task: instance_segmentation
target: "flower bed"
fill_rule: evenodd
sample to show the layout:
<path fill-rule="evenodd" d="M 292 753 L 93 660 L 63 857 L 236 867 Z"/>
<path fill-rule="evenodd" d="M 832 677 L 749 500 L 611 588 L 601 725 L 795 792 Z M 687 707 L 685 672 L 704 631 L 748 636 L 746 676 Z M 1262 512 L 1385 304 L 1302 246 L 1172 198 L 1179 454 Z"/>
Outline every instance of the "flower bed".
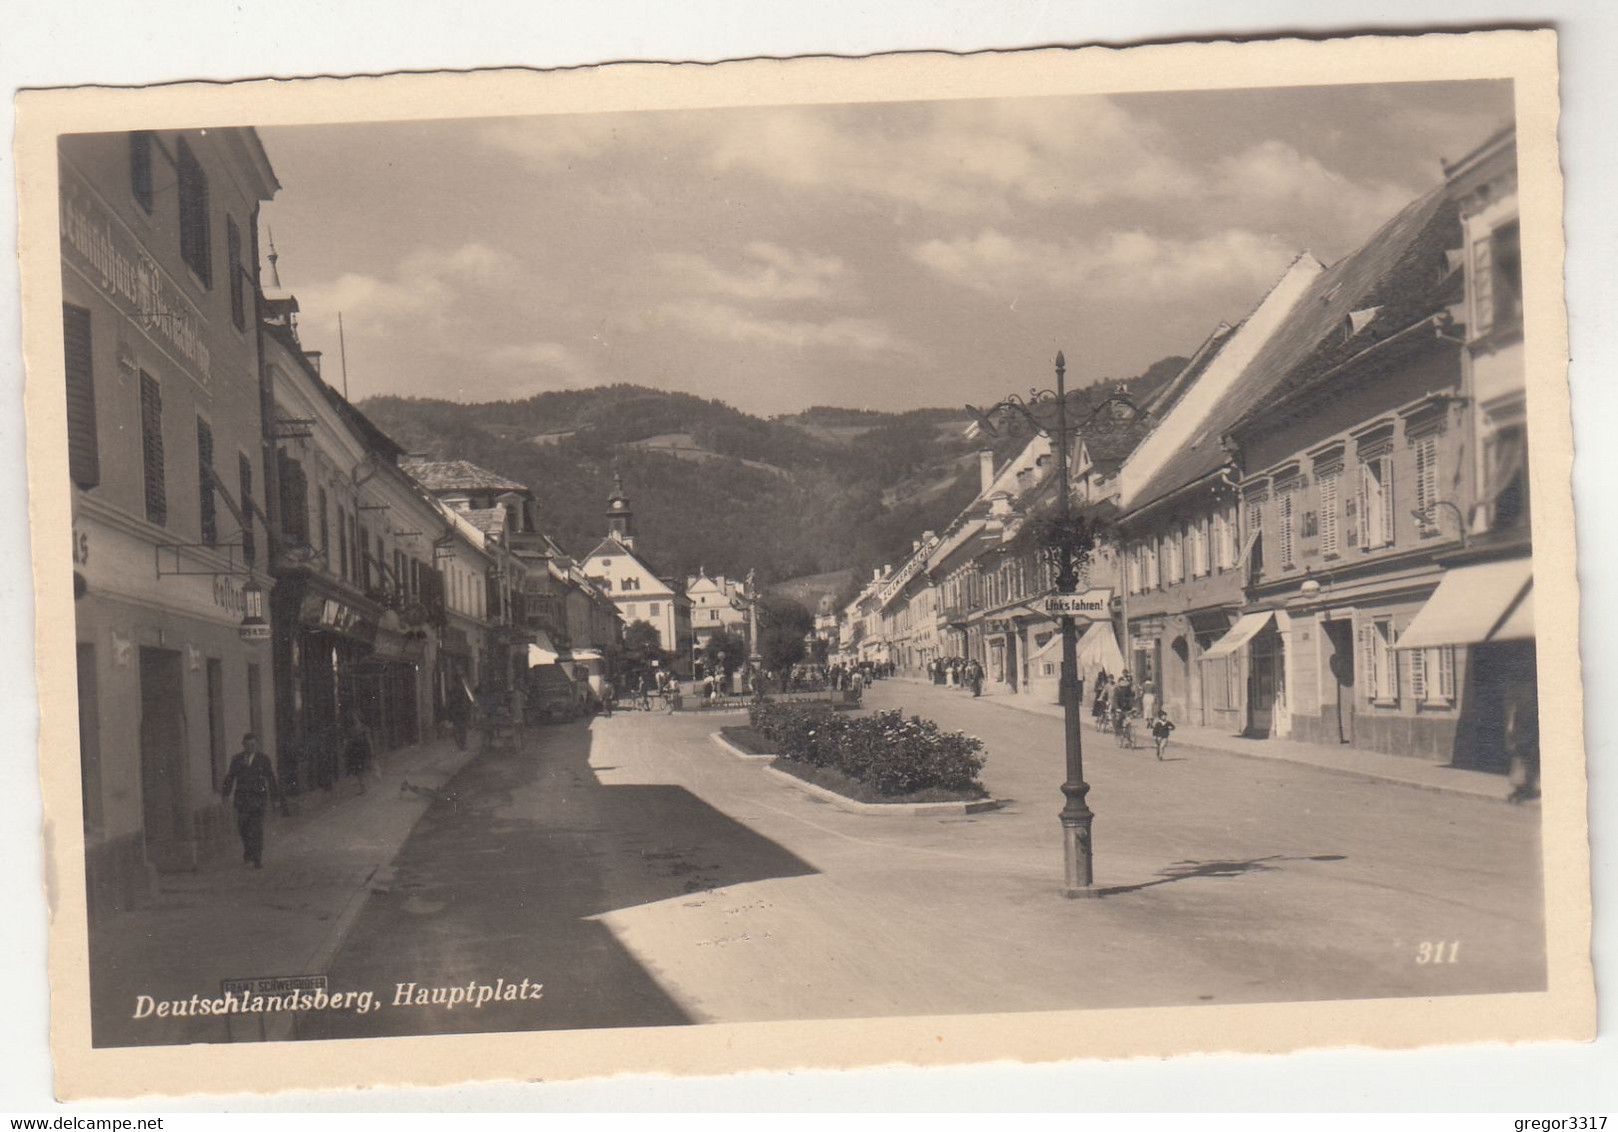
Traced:
<path fill-rule="evenodd" d="M 776 755 L 780 753 L 774 743 L 751 727 L 728 726 L 720 728 L 720 733 L 726 740 L 746 753 L 752 755 Z"/>
<path fill-rule="evenodd" d="M 853 717 L 837 713 L 824 703 L 755 704 L 750 713 L 750 727 L 775 745 L 783 759 L 807 767 L 828 769 L 866 786 L 887 800 L 913 796 L 922 791 L 946 791 L 957 797 L 982 797 L 985 793 L 977 778 L 985 762 L 981 741 L 959 732 L 945 732 L 931 721 L 893 711 Z"/>

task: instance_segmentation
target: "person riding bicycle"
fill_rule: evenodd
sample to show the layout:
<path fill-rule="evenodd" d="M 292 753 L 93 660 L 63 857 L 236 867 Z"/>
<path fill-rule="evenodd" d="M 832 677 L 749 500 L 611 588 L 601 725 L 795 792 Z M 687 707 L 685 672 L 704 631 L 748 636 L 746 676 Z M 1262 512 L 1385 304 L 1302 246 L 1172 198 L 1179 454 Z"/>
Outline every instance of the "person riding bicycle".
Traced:
<path fill-rule="evenodd" d="M 1114 728 L 1115 734 L 1121 742 L 1130 737 L 1128 733 L 1129 723 L 1135 708 L 1135 690 L 1130 672 L 1125 671 L 1113 688 L 1112 695 Z"/>

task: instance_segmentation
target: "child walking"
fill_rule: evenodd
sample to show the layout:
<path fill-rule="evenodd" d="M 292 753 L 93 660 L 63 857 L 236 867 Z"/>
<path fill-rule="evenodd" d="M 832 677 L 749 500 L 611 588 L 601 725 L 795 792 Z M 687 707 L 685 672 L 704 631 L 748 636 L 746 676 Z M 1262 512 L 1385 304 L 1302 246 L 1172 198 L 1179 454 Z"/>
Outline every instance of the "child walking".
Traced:
<path fill-rule="evenodd" d="M 1151 721 L 1151 731 L 1155 741 L 1156 757 L 1158 761 L 1162 761 L 1170 734 L 1175 726 L 1163 708 L 1159 707 L 1158 711 Z"/>

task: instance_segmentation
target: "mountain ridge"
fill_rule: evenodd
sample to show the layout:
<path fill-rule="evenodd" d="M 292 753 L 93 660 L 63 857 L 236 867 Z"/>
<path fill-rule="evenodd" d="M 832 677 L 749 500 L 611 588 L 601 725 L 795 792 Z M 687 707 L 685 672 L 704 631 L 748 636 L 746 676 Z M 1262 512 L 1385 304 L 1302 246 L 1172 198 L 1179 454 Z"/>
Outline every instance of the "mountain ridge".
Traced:
<path fill-rule="evenodd" d="M 614 475 L 621 475 L 635 515 L 637 537 L 674 575 L 714 572 L 742 577 L 750 568 L 774 586 L 816 574 L 867 577 L 871 568 L 898 561 L 924 529 L 940 529 L 979 493 L 976 451 L 987 446 L 1003 461 L 1024 443 L 1015 437 L 968 439 L 966 410 L 931 406 L 898 412 L 821 406 L 765 419 L 698 395 L 619 383 L 579 390 L 549 391 L 518 400 L 466 402 L 387 395 L 365 399 L 357 407 L 407 451 L 437 459 L 464 459 L 532 487 L 538 500 L 541 526 L 570 554 L 585 554 L 605 532 L 605 503 Z M 1142 401 L 1176 373 L 1186 360 L 1166 357 L 1128 384 Z M 1116 382 L 1103 382 L 1086 388 L 1103 396 Z"/>

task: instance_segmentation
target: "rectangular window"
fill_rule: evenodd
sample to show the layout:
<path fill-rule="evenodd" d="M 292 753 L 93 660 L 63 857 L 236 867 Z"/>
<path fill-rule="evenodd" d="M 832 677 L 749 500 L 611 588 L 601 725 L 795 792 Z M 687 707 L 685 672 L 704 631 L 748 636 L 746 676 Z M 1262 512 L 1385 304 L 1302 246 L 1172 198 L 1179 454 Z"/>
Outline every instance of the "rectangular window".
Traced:
<path fill-rule="evenodd" d="M 1384 453 L 1364 458 L 1360 466 L 1359 509 L 1362 549 L 1368 550 L 1392 545 L 1395 510 L 1393 495 L 1393 472 L 1391 455 Z"/>
<path fill-rule="evenodd" d="M 1295 544 L 1294 535 L 1294 489 L 1289 485 L 1278 491 L 1276 498 L 1277 520 L 1276 518 L 1278 556 L 1280 565 L 1284 568 L 1289 568 L 1293 565 Z"/>
<path fill-rule="evenodd" d="M 151 213 L 153 205 L 152 165 L 153 135 L 148 131 L 133 131 L 129 136 L 131 191 L 135 200 L 145 212 Z"/>
<path fill-rule="evenodd" d="M 1428 434 L 1413 443 L 1416 468 L 1415 486 L 1416 510 L 1420 517 L 1421 534 L 1425 537 L 1438 534 L 1440 530 L 1435 505 L 1438 499 L 1438 443 L 1436 435 Z"/>
<path fill-rule="evenodd" d="M 350 576 L 349 554 L 348 523 L 346 509 L 340 506 L 337 513 L 338 519 L 337 525 L 339 553 L 339 577 L 346 579 Z"/>
<path fill-rule="evenodd" d="M 1472 254 L 1472 334 L 1476 336 L 1488 333 L 1494 326 L 1494 271 L 1492 255 L 1492 241 L 1488 236 L 1473 241 Z"/>
<path fill-rule="evenodd" d="M 93 365 L 91 314 L 88 309 L 64 304 L 64 348 L 70 477 L 75 484 L 87 490 L 99 485 L 99 448 Z"/>
<path fill-rule="evenodd" d="M 319 549 L 322 555 L 327 557 L 327 565 L 329 569 L 329 527 L 328 496 L 325 488 L 318 488 L 318 516 L 320 539 Z"/>
<path fill-rule="evenodd" d="M 182 137 L 178 144 L 177 166 L 180 239 L 181 256 L 205 287 L 211 287 L 211 238 L 208 187 L 206 174 Z"/>
<path fill-rule="evenodd" d="M 1396 704 L 1398 697 L 1398 658 L 1391 622 L 1384 619 L 1365 623 L 1361 628 L 1361 660 L 1363 668 L 1365 699 L 1384 704 Z"/>
<path fill-rule="evenodd" d="M 1496 327 L 1511 327 L 1521 322 L 1523 311 L 1520 254 L 1520 227 L 1516 220 L 1495 229 L 1490 238 L 1490 258 L 1492 262 L 1492 310 L 1493 322 Z"/>
<path fill-rule="evenodd" d="M 1318 475 L 1320 499 L 1319 515 L 1320 548 L 1323 555 L 1333 558 L 1339 554 L 1339 491 L 1341 472 L 1335 469 Z"/>
<path fill-rule="evenodd" d="M 161 387 L 158 381 L 145 371 L 139 371 L 145 511 L 148 520 L 159 525 L 166 523 L 167 514 L 162 415 Z"/>
<path fill-rule="evenodd" d="M 201 542 L 210 545 L 217 543 L 217 520 L 214 478 L 213 474 L 214 448 L 211 428 L 207 421 L 199 417 L 196 422 L 199 496 L 199 507 Z"/>
<path fill-rule="evenodd" d="M 300 462 L 282 453 L 280 457 L 280 522 L 283 535 L 289 546 L 306 547 L 310 545 L 307 478 Z"/>
<path fill-rule="evenodd" d="M 654 603 L 656 602 L 650 604 L 650 616 L 654 618 L 660 616 L 660 603 Z"/>
<path fill-rule="evenodd" d="M 1410 687 L 1412 698 L 1419 703 L 1449 707 L 1455 699 L 1454 678 L 1454 650 L 1453 645 L 1409 651 Z"/>
<path fill-rule="evenodd" d="M 232 320 L 237 329 L 246 330 L 245 278 L 241 256 L 241 237 L 239 228 L 234 219 L 227 215 L 227 259 Z"/>
<path fill-rule="evenodd" d="M 251 462 L 246 454 L 239 454 L 239 462 L 240 504 L 243 516 L 242 545 L 243 559 L 251 566 L 256 560 L 256 544 L 254 522 L 255 506 L 253 500 L 253 470 Z"/>

